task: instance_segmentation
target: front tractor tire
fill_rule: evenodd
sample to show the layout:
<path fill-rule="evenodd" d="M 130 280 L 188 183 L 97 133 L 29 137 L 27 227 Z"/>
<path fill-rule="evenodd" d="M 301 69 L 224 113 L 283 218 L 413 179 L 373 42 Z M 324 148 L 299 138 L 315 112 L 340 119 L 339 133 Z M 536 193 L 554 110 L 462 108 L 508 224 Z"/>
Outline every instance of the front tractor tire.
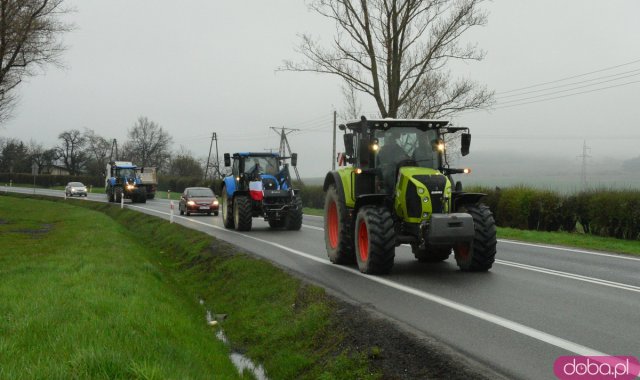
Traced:
<path fill-rule="evenodd" d="M 222 189 L 222 219 L 224 227 L 228 229 L 232 229 L 235 227 L 233 215 L 233 205 L 231 201 L 231 197 L 228 197 L 227 190 L 224 186 Z"/>
<path fill-rule="evenodd" d="M 118 187 L 120 186 L 114 188 L 114 200 L 116 203 L 120 203 L 121 202 L 124 195 L 123 196 L 123 191 L 122 187 Z"/>
<path fill-rule="evenodd" d="M 379 206 L 364 206 L 358 212 L 355 225 L 355 237 L 356 258 L 359 270 L 363 273 L 370 274 L 386 274 L 390 272 L 394 264 L 395 250 L 395 234 L 392 217 L 387 208 Z"/>
<path fill-rule="evenodd" d="M 241 231 L 250 231 L 252 226 L 252 210 L 251 201 L 249 197 L 245 196 L 235 196 L 233 203 L 233 218 L 236 230 Z"/>
<path fill-rule="evenodd" d="M 483 204 L 476 204 L 474 205 L 465 205 L 461 211 L 469 213 L 473 217 L 475 232 L 474 239 L 471 244 L 459 244 L 454 247 L 454 252 L 457 264 L 461 270 L 466 271 L 477 271 L 475 272 L 487 271 L 491 268 L 495 260 L 497 239 L 496 241 L 496 232 L 495 221 L 489 207 Z"/>
<path fill-rule="evenodd" d="M 302 206 L 302 202 L 299 197 L 295 197 L 292 201 L 292 206 L 295 208 L 288 211 L 284 221 L 284 225 L 287 230 L 300 230 L 302 225 L 303 215 Z"/>
<path fill-rule="evenodd" d="M 335 264 L 351 264 L 355 263 L 353 232 L 345 202 L 338 193 L 335 185 L 330 185 L 325 196 L 324 215 L 324 225 L 325 243 L 328 256 L 331 262 Z"/>

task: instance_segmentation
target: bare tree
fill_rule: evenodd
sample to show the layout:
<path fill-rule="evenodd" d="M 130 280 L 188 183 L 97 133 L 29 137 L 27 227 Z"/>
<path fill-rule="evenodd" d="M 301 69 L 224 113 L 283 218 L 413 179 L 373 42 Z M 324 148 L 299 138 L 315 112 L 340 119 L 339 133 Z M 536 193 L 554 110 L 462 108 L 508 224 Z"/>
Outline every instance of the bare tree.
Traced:
<path fill-rule="evenodd" d="M 73 129 L 61 133 L 58 137 L 61 141 L 61 144 L 56 148 L 57 158 L 63 161 L 64 165 L 71 175 L 79 175 L 86 161 L 87 156 L 84 150 L 86 140 L 79 130 Z"/>
<path fill-rule="evenodd" d="M 352 120 L 359 119 L 362 114 L 362 105 L 358 100 L 356 90 L 351 86 L 347 82 L 342 87 L 342 92 L 344 97 L 345 105 L 343 109 L 337 113 L 339 117 L 344 120 Z"/>
<path fill-rule="evenodd" d="M 111 142 L 102 136 L 99 135 L 94 131 L 90 129 L 85 129 L 84 136 L 86 143 L 86 152 L 88 156 L 87 165 L 87 171 L 91 174 L 101 174 L 105 169 L 106 165 L 109 160 L 111 149 Z"/>
<path fill-rule="evenodd" d="M 190 177 L 197 178 L 202 178 L 204 172 L 203 167 L 205 164 L 196 159 L 190 151 L 181 146 L 179 151 L 175 153 L 171 159 L 169 167 L 168 174 L 172 176 Z"/>
<path fill-rule="evenodd" d="M 24 77 L 34 75 L 37 68 L 42 68 L 48 64 L 59 64 L 58 58 L 65 48 L 60 40 L 62 33 L 71 30 L 71 25 L 62 21 L 61 16 L 70 11 L 63 6 L 63 0 L 0 0 L 0 123 L 6 120 L 10 115 L 16 99 L 15 90 Z"/>
<path fill-rule="evenodd" d="M 125 144 L 123 148 L 123 156 L 132 161 L 139 166 L 155 166 L 160 169 L 166 167 L 171 155 L 170 149 L 172 142 L 172 138 L 161 126 L 145 117 L 140 116 L 134 125 L 128 132 L 129 139 Z"/>
<path fill-rule="evenodd" d="M 480 0 L 313 0 L 309 6 L 318 13 L 335 21 L 337 30 L 332 47 L 325 48 L 308 35 L 302 35 L 298 52 L 305 56 L 302 62 L 285 61 L 280 70 L 325 73 L 339 76 L 353 88 L 374 98 L 381 117 L 435 117 L 447 115 L 467 109 L 484 107 L 491 104 L 494 94 L 472 82 L 464 80 L 452 82 L 446 67 L 453 60 L 481 60 L 485 54 L 474 45 L 461 45 L 460 38 L 469 28 L 486 25 L 487 16 L 480 8 Z"/>
<path fill-rule="evenodd" d="M 55 149 L 47 149 L 41 144 L 31 140 L 28 145 L 28 150 L 31 163 L 36 163 L 38 174 L 42 173 L 52 166 L 56 158 L 57 154 Z"/>

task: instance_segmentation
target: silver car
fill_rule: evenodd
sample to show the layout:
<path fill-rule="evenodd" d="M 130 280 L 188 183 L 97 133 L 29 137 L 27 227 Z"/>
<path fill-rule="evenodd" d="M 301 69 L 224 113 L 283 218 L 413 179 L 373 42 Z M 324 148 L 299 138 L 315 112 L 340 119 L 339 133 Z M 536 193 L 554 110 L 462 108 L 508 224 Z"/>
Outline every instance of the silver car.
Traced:
<path fill-rule="evenodd" d="M 82 196 L 87 197 L 87 188 L 83 183 L 79 182 L 70 182 L 66 185 L 65 190 L 65 192 L 67 196 L 71 197 L 72 196 Z"/>

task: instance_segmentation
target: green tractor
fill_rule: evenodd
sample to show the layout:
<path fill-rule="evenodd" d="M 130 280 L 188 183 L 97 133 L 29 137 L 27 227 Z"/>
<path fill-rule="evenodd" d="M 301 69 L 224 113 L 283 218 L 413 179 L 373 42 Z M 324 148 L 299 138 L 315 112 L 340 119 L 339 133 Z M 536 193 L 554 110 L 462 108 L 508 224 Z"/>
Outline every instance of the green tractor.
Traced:
<path fill-rule="evenodd" d="M 449 168 L 445 151 L 446 137 L 460 132 L 461 154 L 465 157 L 469 152 L 471 137 L 468 128 L 452 127 L 447 121 L 395 119 L 368 120 L 364 117 L 359 120 L 339 126 L 344 133 L 345 153 L 340 154 L 338 161 L 341 168 L 326 175 L 324 183 L 325 197 L 324 214 L 326 248 L 330 261 L 336 264 L 351 264 L 356 262 L 360 271 L 369 274 L 388 274 L 393 266 L 396 246 L 409 243 L 416 258 L 423 262 L 437 262 L 446 260 L 453 251 L 459 269 L 466 271 L 488 271 L 495 261 L 496 247 L 496 235 L 495 222 L 489 208 L 479 201 L 485 194 L 463 192 L 461 182 L 454 182 L 452 174 L 469 173 L 468 169 Z"/>

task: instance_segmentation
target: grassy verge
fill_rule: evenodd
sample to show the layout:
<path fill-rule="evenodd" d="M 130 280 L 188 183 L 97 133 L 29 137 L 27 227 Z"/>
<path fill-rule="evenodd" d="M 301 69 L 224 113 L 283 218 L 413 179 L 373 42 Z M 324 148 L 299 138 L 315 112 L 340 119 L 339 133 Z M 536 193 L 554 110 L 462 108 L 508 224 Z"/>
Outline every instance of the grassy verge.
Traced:
<path fill-rule="evenodd" d="M 133 233 L 101 213 L 65 204 L 26 199 L 17 199 L 1 196 L 0 201 L 0 246 L 4 248 L 0 254 L 0 333 L 0 378 L 163 378 L 238 378 L 237 372 L 228 358 L 228 348 L 213 338 L 213 333 L 204 321 L 204 313 L 193 300 L 187 299 L 169 275 L 158 269 L 152 257 L 156 251 L 145 247 Z"/>
<path fill-rule="evenodd" d="M 566 246 L 570 247 L 636 255 L 640 255 L 640 241 L 623 240 L 577 233 L 532 231 L 498 227 L 497 232 L 498 238 L 522 241 L 527 242 Z M 323 210 L 312 208 L 303 208 L 304 214 L 323 216 Z"/>
<path fill-rule="evenodd" d="M 584 234 L 561 232 L 544 232 L 514 229 L 510 228 L 498 228 L 498 238 L 517 240 L 527 242 L 540 243 L 596 250 L 637 255 L 640 255 L 640 241 L 623 240 L 596 236 Z"/>
<path fill-rule="evenodd" d="M 318 287 L 307 285 L 268 263 L 239 253 L 235 248 L 207 235 L 136 212 L 93 202 L 74 202 L 76 206 L 101 211 L 118 223 L 122 231 L 128 231 L 128 239 L 150 247 L 141 265 L 154 277 L 163 279 L 162 283 L 173 285 L 182 296 L 182 309 L 190 312 L 206 328 L 202 322 L 203 308 L 197 304 L 197 300 L 204 300 L 204 307 L 215 313 L 229 315 L 222 325 L 234 349 L 242 351 L 265 366 L 269 377 L 275 379 L 360 379 L 377 378 L 381 376 L 370 369 L 369 351 L 368 347 L 359 347 L 357 352 L 349 348 L 347 336 L 338 317 L 338 306 Z M 169 290 L 162 288 L 155 293 L 149 293 L 149 303 L 156 304 L 155 298 L 162 298 Z M 83 237 L 92 248 L 97 244 L 96 239 Z M 119 284 L 102 284 L 103 288 L 119 288 Z M 128 268 L 131 264 L 117 263 L 119 268 Z M 74 208 L 67 205 L 59 205 L 67 210 Z M 188 376 L 167 376 L 182 379 Z M 94 300 L 98 309 L 102 303 Z M 29 350 L 27 346 L 15 352 Z M 89 327 L 87 331 L 92 331 L 97 327 Z M 201 334 L 211 340 L 211 335 Z M 158 378 L 168 378 L 162 374 Z M 52 204 L 47 201 L 40 204 Z"/>

